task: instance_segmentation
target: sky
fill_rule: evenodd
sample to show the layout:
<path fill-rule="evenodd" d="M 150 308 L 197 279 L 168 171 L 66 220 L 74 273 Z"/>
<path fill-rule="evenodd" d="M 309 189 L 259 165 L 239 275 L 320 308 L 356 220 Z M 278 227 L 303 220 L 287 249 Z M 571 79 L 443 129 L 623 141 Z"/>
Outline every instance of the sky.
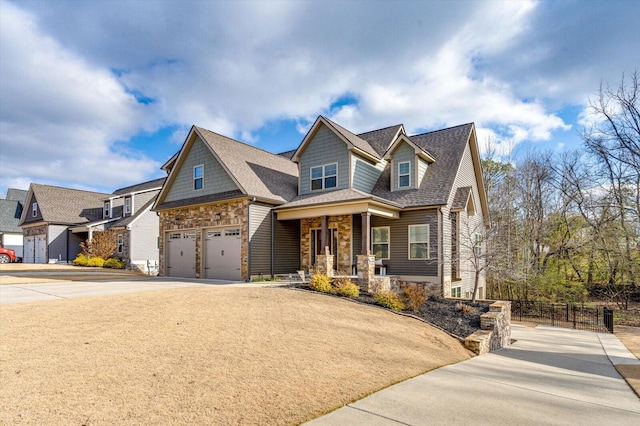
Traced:
<path fill-rule="evenodd" d="M 484 1 L 200 1 L 196 0 L 16 1 L 0 0 L 0 198 L 8 188 L 28 189 L 30 182 L 110 193 L 115 189 L 165 176 L 160 167 L 179 150 L 193 124 L 276 153 L 296 148 L 318 115 L 324 115 L 356 134 L 401 123 L 411 135 L 474 121 L 482 150 L 490 143 L 501 156 L 524 149 L 559 152 L 580 147 L 579 131 L 588 119 L 588 104 L 602 85 L 618 86 L 622 76 L 640 68 L 640 0 Z"/>

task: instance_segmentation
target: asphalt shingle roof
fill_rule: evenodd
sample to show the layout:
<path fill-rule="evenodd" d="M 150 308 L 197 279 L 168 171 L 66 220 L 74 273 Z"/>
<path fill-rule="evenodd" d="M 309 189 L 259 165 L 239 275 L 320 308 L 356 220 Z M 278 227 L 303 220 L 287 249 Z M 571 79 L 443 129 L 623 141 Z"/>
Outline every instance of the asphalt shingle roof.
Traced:
<path fill-rule="evenodd" d="M 42 220 L 49 223 L 70 224 L 82 224 L 92 222 L 101 219 L 103 214 L 103 201 L 109 194 L 85 191 L 31 183 L 31 188 L 42 214 Z M 25 223 L 32 222 L 27 216 Z"/>
<path fill-rule="evenodd" d="M 297 165 L 285 157 L 268 152 L 199 127 L 195 127 L 199 133 L 244 190 L 248 196 L 253 196 L 276 201 L 285 202 L 297 196 L 298 170 Z"/>
<path fill-rule="evenodd" d="M 454 210 L 460 210 L 465 209 L 471 190 L 470 185 L 465 187 L 461 187 L 456 190 L 456 193 L 452 202 L 451 208 Z"/>
<path fill-rule="evenodd" d="M 234 190 L 215 194 L 200 196 L 186 199 L 182 199 L 168 202 L 163 202 L 155 208 L 160 209 L 169 209 L 206 203 L 210 202 L 221 201 L 225 200 L 239 197 L 243 196 L 242 191 L 238 190 Z"/>
<path fill-rule="evenodd" d="M 119 196 L 128 194 L 162 187 L 167 177 L 163 177 L 158 179 L 138 184 L 133 185 L 115 190 L 110 196 Z"/>
<path fill-rule="evenodd" d="M 19 201 L 15 200 L 10 200 L 0 200 L 0 232 L 17 233 L 22 233 L 22 229 L 19 227 L 20 219 L 23 207 Z"/>
<path fill-rule="evenodd" d="M 324 117 L 328 124 L 334 128 L 334 130 L 341 134 L 344 137 L 354 146 L 359 149 L 377 158 L 381 158 L 381 155 L 365 140 L 354 134 L 348 130 L 328 119 Z"/>
<path fill-rule="evenodd" d="M 418 135 L 410 136 L 411 140 L 426 151 L 432 154 L 436 161 L 429 165 L 419 188 L 406 190 L 390 191 L 390 163 L 386 166 L 373 189 L 372 194 L 408 207 L 446 205 L 453 186 L 456 174 L 473 126 L 472 122 L 462 125 Z"/>
<path fill-rule="evenodd" d="M 397 125 L 391 126 L 384 128 L 363 133 L 356 135 L 360 138 L 368 142 L 373 149 L 377 152 L 379 157 L 382 158 L 387 150 L 393 142 L 396 135 L 403 126 L 401 123 Z"/>
<path fill-rule="evenodd" d="M 278 209 L 282 209 L 315 205 L 328 204 L 339 202 L 355 201 L 360 200 L 374 200 L 393 205 L 398 206 L 397 204 L 389 202 L 362 191 L 351 188 L 346 189 L 300 195 L 296 197 L 288 203 L 285 204 L 278 207 Z"/>
<path fill-rule="evenodd" d="M 11 188 L 10 187 L 7 191 L 6 200 L 18 201 L 23 204 L 26 202 L 26 199 L 28 192 L 27 190 L 23 190 Z"/>

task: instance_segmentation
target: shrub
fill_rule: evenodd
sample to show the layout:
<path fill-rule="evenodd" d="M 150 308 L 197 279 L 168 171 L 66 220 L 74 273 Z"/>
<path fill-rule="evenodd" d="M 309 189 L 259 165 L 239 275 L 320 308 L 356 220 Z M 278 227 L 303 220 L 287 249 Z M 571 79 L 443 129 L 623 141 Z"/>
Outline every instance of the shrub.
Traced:
<path fill-rule="evenodd" d="M 413 311 L 419 311 L 420 307 L 426 302 L 427 296 L 426 289 L 425 291 L 424 287 L 418 284 L 413 283 L 411 284 L 403 285 L 401 288 L 404 300 L 407 308 Z"/>
<path fill-rule="evenodd" d="M 73 260 L 73 264 L 77 266 L 87 266 L 89 259 L 85 254 L 81 253 L 77 255 L 77 257 Z"/>
<path fill-rule="evenodd" d="M 93 257 L 88 259 L 87 266 L 92 267 L 103 267 L 103 266 L 105 262 L 101 257 Z"/>
<path fill-rule="evenodd" d="M 310 287 L 317 291 L 327 293 L 334 293 L 334 290 L 331 284 L 331 280 L 327 275 L 319 273 L 315 273 L 311 278 L 309 283 Z"/>
<path fill-rule="evenodd" d="M 457 303 L 455 306 L 456 311 L 460 312 L 460 311 L 467 314 L 472 314 L 476 312 L 475 308 L 469 305 L 462 303 Z"/>
<path fill-rule="evenodd" d="M 394 311 L 399 312 L 404 309 L 404 304 L 398 294 L 392 291 L 388 291 L 380 291 L 375 294 L 375 299 L 376 303 L 382 306 L 390 309 Z"/>
<path fill-rule="evenodd" d="M 359 287 L 348 279 L 339 279 L 336 283 L 335 290 L 338 295 L 346 297 L 356 299 L 359 295 Z"/>
<path fill-rule="evenodd" d="M 105 268 L 120 269 L 124 269 L 125 265 L 124 262 L 116 258 L 110 258 L 103 262 L 104 263 L 103 267 Z"/>

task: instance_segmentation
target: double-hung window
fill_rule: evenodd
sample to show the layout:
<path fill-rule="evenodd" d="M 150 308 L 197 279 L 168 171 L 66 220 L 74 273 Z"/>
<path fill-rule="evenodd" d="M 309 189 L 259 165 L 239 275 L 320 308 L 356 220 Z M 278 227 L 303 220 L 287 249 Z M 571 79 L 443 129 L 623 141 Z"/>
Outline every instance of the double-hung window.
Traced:
<path fill-rule="evenodd" d="M 35 203 L 32 203 L 32 217 L 37 217 L 37 212 L 38 206 L 37 202 L 33 202 Z"/>
<path fill-rule="evenodd" d="M 413 260 L 430 259 L 429 236 L 429 227 L 428 223 L 423 225 L 409 225 L 409 259 Z"/>
<path fill-rule="evenodd" d="M 110 204 L 110 203 L 111 202 L 108 201 L 104 202 L 104 207 L 103 218 L 109 218 Z"/>
<path fill-rule="evenodd" d="M 461 292 L 461 287 L 459 286 L 457 287 L 452 287 L 451 290 L 451 297 L 454 298 L 461 298 L 462 293 Z"/>
<path fill-rule="evenodd" d="M 131 214 L 132 208 L 132 201 L 131 197 L 126 197 L 124 200 L 124 214 L 127 215 Z"/>
<path fill-rule="evenodd" d="M 410 187 L 410 162 L 402 162 L 398 164 L 398 188 L 405 188 Z"/>
<path fill-rule="evenodd" d="M 372 253 L 375 255 L 376 259 L 390 259 L 390 227 L 373 227 L 372 230 Z"/>
<path fill-rule="evenodd" d="M 123 252 L 123 234 L 118 234 L 117 237 L 117 252 L 118 254 L 122 254 Z"/>
<path fill-rule="evenodd" d="M 323 165 L 324 166 L 311 167 L 310 172 L 311 186 L 311 190 L 319 190 L 331 188 L 335 188 L 337 185 L 337 163 L 331 163 L 333 164 Z"/>
<path fill-rule="evenodd" d="M 474 233 L 474 253 L 475 257 L 480 257 L 482 254 L 482 235 L 479 233 Z"/>
<path fill-rule="evenodd" d="M 196 190 L 201 190 L 203 189 L 204 167 L 203 165 L 198 165 L 193 168 L 193 189 Z"/>

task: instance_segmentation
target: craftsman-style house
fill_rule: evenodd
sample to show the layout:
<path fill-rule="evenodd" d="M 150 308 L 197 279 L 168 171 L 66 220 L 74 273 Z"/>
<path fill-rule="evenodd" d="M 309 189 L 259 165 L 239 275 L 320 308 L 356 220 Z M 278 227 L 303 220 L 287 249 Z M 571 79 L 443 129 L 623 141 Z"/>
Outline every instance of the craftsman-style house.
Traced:
<path fill-rule="evenodd" d="M 388 277 L 404 281 L 429 282 L 441 286 L 444 296 L 471 297 L 475 273 L 471 258 L 485 250 L 483 234 L 490 225 L 474 124 L 467 124 L 417 135 L 407 135 L 402 124 L 356 135 L 321 115 L 315 122 L 296 150 L 276 155 L 195 126 L 190 131 L 180 151 L 163 166 L 169 175 L 153 207 L 160 217 L 160 274 L 169 276 L 239 280 L 313 270 L 353 275 L 370 282 Z M 481 273 L 477 297 L 484 297 L 484 277 Z"/>

